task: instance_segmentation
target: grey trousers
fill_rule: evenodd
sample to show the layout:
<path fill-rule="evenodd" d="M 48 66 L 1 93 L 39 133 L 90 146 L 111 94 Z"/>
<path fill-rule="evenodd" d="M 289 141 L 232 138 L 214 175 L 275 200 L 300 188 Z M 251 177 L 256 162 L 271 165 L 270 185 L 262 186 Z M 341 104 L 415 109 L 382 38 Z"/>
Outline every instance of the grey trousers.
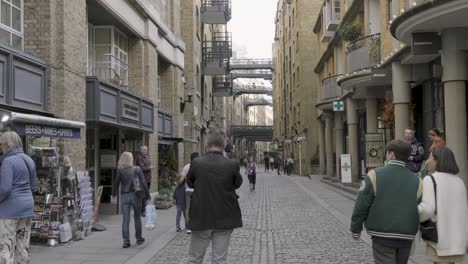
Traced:
<path fill-rule="evenodd" d="M 374 259 L 376 264 L 404 264 L 408 263 L 409 257 L 410 255 L 411 247 L 396 248 L 388 247 L 385 246 L 378 243 L 373 242 L 372 244 Z"/>
<path fill-rule="evenodd" d="M 228 230 L 211 230 L 196 231 L 192 231 L 191 240 L 189 251 L 189 264 L 202 264 L 207 249 L 210 243 L 212 243 L 212 264 L 226 264 L 229 245 L 231 235 L 233 231 L 232 229 Z"/>
<path fill-rule="evenodd" d="M 189 221 L 189 215 L 191 204 L 191 199 L 193 192 L 191 191 L 186 191 L 185 194 L 186 198 L 186 202 L 184 218 L 185 220 L 185 225 L 186 227 Z"/>

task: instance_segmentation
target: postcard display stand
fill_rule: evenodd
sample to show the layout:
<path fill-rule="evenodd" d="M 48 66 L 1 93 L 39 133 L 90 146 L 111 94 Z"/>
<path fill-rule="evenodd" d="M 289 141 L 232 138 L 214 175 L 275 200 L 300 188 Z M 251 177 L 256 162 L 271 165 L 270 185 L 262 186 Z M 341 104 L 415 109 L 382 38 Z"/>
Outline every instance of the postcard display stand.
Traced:
<path fill-rule="evenodd" d="M 35 206 L 31 229 L 31 240 L 41 243 L 47 242 L 52 247 L 58 243 L 68 243 L 72 238 L 81 240 L 86 233 L 89 224 L 89 211 L 92 211 L 92 190 L 89 177 L 87 172 L 77 172 L 78 180 L 73 173 L 64 173 L 64 168 L 59 166 L 59 159 L 58 148 L 54 147 L 32 147 L 30 154 L 36 165 L 37 187 L 34 197 Z"/>
<path fill-rule="evenodd" d="M 80 217 L 82 224 L 82 235 L 86 236 L 90 234 L 92 226 L 93 212 L 93 191 L 91 183 L 91 178 L 88 171 L 79 171 L 77 173 L 79 192 L 79 200 L 81 212 Z"/>

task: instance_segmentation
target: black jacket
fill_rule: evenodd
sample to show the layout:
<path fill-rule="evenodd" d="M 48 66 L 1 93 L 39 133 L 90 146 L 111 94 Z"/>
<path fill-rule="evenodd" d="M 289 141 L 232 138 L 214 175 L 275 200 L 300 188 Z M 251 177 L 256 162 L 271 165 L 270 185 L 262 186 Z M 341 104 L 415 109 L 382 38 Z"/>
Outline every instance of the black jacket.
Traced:
<path fill-rule="evenodd" d="M 238 201 L 239 196 L 234 192 L 242 185 L 242 177 L 240 173 L 240 166 L 236 161 L 225 158 L 221 152 L 209 152 L 208 154 L 200 158 L 192 160 L 189 172 L 187 178 L 187 184 L 189 188 L 194 188 L 194 192 L 191 199 L 188 228 L 195 231 L 211 229 L 220 230 L 224 230 L 242 227 L 241 212 Z"/>
<path fill-rule="evenodd" d="M 146 192 L 148 197 L 149 197 L 149 191 L 147 187 L 146 182 L 143 176 L 143 173 L 140 167 L 136 166 L 126 168 L 117 170 L 117 174 L 114 180 L 113 187 L 113 195 L 116 196 L 118 192 L 119 188 L 119 185 L 121 185 L 121 193 L 125 193 L 132 192 L 134 191 L 133 186 L 133 178 L 135 177 L 139 177 L 141 188 Z"/>
<path fill-rule="evenodd" d="M 173 193 L 173 198 L 175 202 L 175 204 L 183 207 L 184 209 L 186 205 L 186 198 L 185 193 L 186 189 L 186 185 L 185 183 L 183 184 L 178 184 L 175 189 Z"/>
<path fill-rule="evenodd" d="M 407 162 L 406 163 L 407 168 L 411 170 L 412 172 L 416 173 L 420 171 L 424 157 L 424 148 L 423 144 L 416 139 L 415 138 L 411 144 L 411 154 Z"/>

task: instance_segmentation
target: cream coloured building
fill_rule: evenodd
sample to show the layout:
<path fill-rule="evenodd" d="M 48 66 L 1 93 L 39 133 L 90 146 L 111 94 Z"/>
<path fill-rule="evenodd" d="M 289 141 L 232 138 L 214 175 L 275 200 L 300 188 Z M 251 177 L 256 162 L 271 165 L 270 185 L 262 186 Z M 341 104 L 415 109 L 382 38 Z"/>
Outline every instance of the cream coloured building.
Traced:
<path fill-rule="evenodd" d="M 454 152 L 462 175 L 466 175 L 467 170 L 466 103 L 466 86 L 467 72 L 466 68 L 467 30 L 468 26 L 461 17 L 468 14 L 467 1 L 380 0 L 358 1 L 327 1 L 323 2 L 323 11 L 315 26 L 316 39 L 320 46 L 320 59 L 314 69 L 323 84 L 318 94 L 321 100 L 317 107 L 321 112 L 321 166 L 324 172 L 331 176 L 337 175 L 339 168 L 337 161 L 342 153 L 351 153 L 353 181 L 357 181 L 368 170 L 383 163 L 385 152 L 385 143 L 394 138 L 403 138 L 405 128 L 410 127 L 415 128 L 417 138 L 425 144 L 427 152 L 431 143 L 427 137 L 427 132 L 432 126 L 443 131 L 447 144 Z M 344 102 L 345 112 L 334 112 L 331 107 L 334 101 Z"/>
<path fill-rule="evenodd" d="M 274 143 L 285 156 L 293 156 L 296 164 L 302 164 L 295 167 L 295 173 L 305 175 L 318 172 L 319 160 L 318 122 L 316 120 L 318 114 L 315 104 L 319 102 L 317 98 L 318 83 L 317 76 L 312 73 L 317 60 L 317 42 L 311 41 L 314 37 L 313 29 L 310 25 L 311 20 L 315 21 L 319 13 L 322 4 L 321 0 L 296 0 L 290 1 L 280 0 L 277 7 L 275 40 L 273 47 L 273 56 L 275 67 L 273 78 L 273 83 L 274 124 Z"/>

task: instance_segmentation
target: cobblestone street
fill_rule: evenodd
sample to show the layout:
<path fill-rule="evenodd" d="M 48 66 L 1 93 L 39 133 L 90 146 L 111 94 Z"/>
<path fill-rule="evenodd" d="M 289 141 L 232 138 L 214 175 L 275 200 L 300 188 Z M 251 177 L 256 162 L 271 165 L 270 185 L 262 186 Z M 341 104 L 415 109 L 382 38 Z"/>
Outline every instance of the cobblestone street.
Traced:
<path fill-rule="evenodd" d="M 370 245 L 362 240 L 353 240 L 346 224 L 347 219 L 341 219 L 330 209 L 330 205 L 319 197 L 320 193 L 325 194 L 335 193 L 321 185 L 319 181 L 312 181 L 307 178 L 299 177 L 278 176 L 275 172 L 266 173 L 260 172 L 257 177 L 257 187 L 255 192 L 250 192 L 248 182 L 246 178 L 239 192 L 244 224 L 244 228 L 235 230 L 231 242 L 228 261 L 235 264 L 250 263 L 363 263 L 373 263 Z M 148 262 L 156 264 L 181 263 L 186 263 L 190 237 L 184 233 L 180 233 Z M 208 249 L 204 263 L 210 263 L 211 253 Z M 344 197 L 340 197 L 349 206 L 353 202 Z"/>

